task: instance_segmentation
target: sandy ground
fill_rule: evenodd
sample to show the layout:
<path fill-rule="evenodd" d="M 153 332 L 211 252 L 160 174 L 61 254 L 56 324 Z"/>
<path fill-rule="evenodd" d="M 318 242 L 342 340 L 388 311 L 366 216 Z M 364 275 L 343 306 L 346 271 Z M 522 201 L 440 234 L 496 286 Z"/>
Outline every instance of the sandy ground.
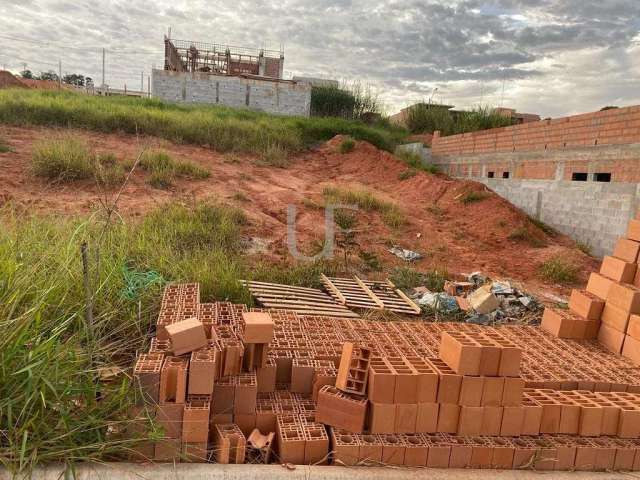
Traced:
<path fill-rule="evenodd" d="M 468 190 L 486 190 L 481 184 L 421 173 L 402 182 L 397 177 L 407 167 L 391 155 L 363 142 L 358 142 L 355 150 L 347 154 L 337 153 L 338 139 L 292 158 L 288 169 L 259 166 L 251 155 L 221 154 L 202 147 L 187 145 L 177 145 L 155 138 L 121 134 L 102 134 L 73 130 L 74 135 L 82 137 L 97 152 L 111 152 L 122 162 L 134 160 L 144 147 L 162 148 L 179 158 L 190 160 L 210 170 L 211 178 L 198 181 L 181 180 L 172 190 L 159 190 L 148 186 L 144 172 L 136 172 L 118 200 L 118 211 L 125 222 L 171 200 L 179 200 L 189 203 L 212 198 L 236 205 L 244 210 L 251 221 L 246 234 L 266 240 L 269 246 L 265 255 L 274 260 L 290 260 L 286 244 L 287 205 L 295 205 L 298 213 L 297 232 L 302 251 L 317 245 L 324 238 L 324 212 L 312 205 L 322 203 L 322 189 L 328 185 L 373 191 L 377 197 L 397 203 L 410 222 L 397 230 L 386 227 L 378 214 L 359 212 L 357 241 L 361 249 L 376 254 L 386 269 L 405 264 L 386 251 L 393 243 L 424 254 L 424 258 L 412 265 L 418 269 L 446 269 L 453 273 L 479 271 L 496 278 L 508 278 L 521 283 L 535 293 L 547 292 L 568 294 L 567 286 L 544 284 L 537 273 L 540 263 L 557 254 L 574 262 L 581 269 L 581 282 L 586 281 L 588 273 L 597 267 L 597 261 L 579 251 L 571 240 L 561 235 L 548 236 L 534 226 L 529 227 L 547 246 L 536 248 L 526 241 L 509 239 L 510 233 L 529 223 L 525 214 L 492 192 L 485 200 L 465 205 L 459 199 Z M 57 184 L 44 181 L 30 174 L 29 166 L 33 141 L 70 131 L 45 128 L 19 128 L 0 126 L 0 133 L 15 151 L 0 155 L 0 203 L 10 202 L 38 213 L 74 214 L 93 211 L 113 201 L 116 191 L 102 191 L 91 181 Z"/>

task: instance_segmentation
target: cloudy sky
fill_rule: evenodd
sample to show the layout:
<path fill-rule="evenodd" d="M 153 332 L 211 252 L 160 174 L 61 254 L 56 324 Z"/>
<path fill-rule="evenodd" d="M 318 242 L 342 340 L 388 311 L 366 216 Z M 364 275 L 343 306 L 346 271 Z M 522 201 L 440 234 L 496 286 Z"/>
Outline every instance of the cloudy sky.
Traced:
<path fill-rule="evenodd" d="M 147 76 L 153 66 L 163 66 L 163 36 L 171 26 L 173 38 L 277 49 L 285 47 L 285 75 L 307 75 L 361 82 L 374 86 L 390 113 L 434 94 L 436 101 L 464 107 L 481 104 L 512 106 L 520 111 L 555 116 L 594 110 L 606 105 L 640 104 L 640 0 L 260 0 L 110 0 L 0 0 L 0 65 L 17 73 L 25 62 L 32 71 L 56 70 L 61 59 L 63 73 L 79 72 L 101 81 L 102 47 L 106 48 L 106 82 L 115 87 L 140 88 L 140 72 Z"/>

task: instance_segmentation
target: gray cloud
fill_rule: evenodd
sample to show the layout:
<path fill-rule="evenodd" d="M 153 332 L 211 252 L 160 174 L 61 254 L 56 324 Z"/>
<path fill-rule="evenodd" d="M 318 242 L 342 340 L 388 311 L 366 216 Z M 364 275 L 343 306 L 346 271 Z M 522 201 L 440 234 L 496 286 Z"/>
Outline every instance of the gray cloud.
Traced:
<path fill-rule="evenodd" d="M 65 72 L 82 72 L 99 80 L 101 73 L 101 47 L 107 48 L 107 83 L 139 89 L 141 70 L 148 74 L 152 65 L 162 66 L 162 36 L 170 26 L 175 38 L 273 48 L 285 45 L 286 72 L 349 79 L 374 84 L 392 111 L 427 96 L 437 86 L 442 100 L 464 107 L 480 102 L 502 103 L 552 116 L 597 108 L 605 104 L 640 102 L 640 93 L 632 80 L 640 74 L 638 37 L 640 28 L 640 3 L 636 0 L 392 0 L 286 0 L 259 3 L 247 0 L 220 0 L 214 3 L 204 0 L 181 2 L 165 0 L 114 1 L 4 0 L 0 6 L 0 63 L 17 72 L 25 62 L 34 71 L 53 69 L 60 58 Z"/>

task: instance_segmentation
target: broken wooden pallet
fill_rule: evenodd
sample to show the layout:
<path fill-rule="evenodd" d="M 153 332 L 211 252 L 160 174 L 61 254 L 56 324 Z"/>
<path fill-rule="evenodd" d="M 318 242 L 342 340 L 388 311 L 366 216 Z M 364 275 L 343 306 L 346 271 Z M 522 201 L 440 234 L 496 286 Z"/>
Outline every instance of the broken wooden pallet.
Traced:
<path fill-rule="evenodd" d="M 418 306 L 389 280 L 384 282 L 363 280 L 354 274 L 353 278 L 338 278 L 328 277 L 322 274 L 322 282 L 328 292 L 337 302 L 348 307 L 368 309 L 388 310 L 392 312 L 415 315 L 420 314 L 421 310 Z"/>
<path fill-rule="evenodd" d="M 343 304 L 337 303 L 331 297 L 321 290 L 303 287 L 244 280 L 240 282 L 247 287 L 259 305 L 265 308 L 290 310 L 303 315 L 317 315 L 350 318 L 359 318 L 358 314 L 350 310 Z"/>

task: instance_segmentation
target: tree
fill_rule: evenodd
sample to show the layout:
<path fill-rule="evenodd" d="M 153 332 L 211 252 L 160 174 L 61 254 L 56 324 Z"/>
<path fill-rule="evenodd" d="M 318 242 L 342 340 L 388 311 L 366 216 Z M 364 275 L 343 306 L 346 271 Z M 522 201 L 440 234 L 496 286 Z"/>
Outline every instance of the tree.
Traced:
<path fill-rule="evenodd" d="M 85 77 L 85 86 L 88 88 L 92 88 L 94 84 L 93 79 L 90 77 Z"/>
<path fill-rule="evenodd" d="M 55 81 L 55 82 L 59 81 L 59 77 L 58 76 L 54 71 L 51 70 L 46 72 L 41 72 L 37 79 L 40 80 Z"/>
<path fill-rule="evenodd" d="M 33 74 L 30 70 L 27 69 L 20 72 L 20 76 L 23 78 L 28 79 L 34 79 L 34 75 Z"/>
<path fill-rule="evenodd" d="M 83 75 L 79 74 L 68 74 L 63 77 L 63 81 L 64 83 L 73 85 L 81 87 L 85 85 L 85 78 Z"/>

